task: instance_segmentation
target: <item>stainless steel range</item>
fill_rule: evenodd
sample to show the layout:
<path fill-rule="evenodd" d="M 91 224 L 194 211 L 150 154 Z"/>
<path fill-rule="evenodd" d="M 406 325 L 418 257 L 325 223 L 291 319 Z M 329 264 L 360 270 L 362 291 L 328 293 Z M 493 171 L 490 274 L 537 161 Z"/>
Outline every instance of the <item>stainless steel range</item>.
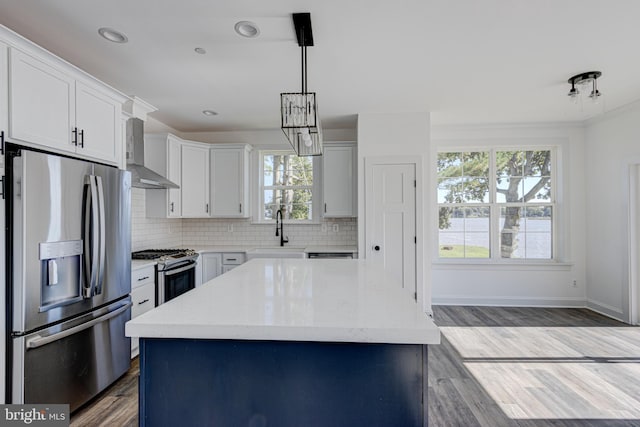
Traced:
<path fill-rule="evenodd" d="M 132 253 L 132 259 L 137 260 L 153 260 L 157 262 L 156 273 L 156 305 L 159 305 L 172 299 L 190 290 L 195 288 L 195 271 L 198 255 L 195 251 L 188 249 L 149 249 Z"/>

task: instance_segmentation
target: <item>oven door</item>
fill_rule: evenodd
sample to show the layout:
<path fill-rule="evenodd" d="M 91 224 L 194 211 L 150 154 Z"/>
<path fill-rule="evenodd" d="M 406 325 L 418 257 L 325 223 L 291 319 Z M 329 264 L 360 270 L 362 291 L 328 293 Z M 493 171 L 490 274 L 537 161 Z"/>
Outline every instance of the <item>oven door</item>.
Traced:
<path fill-rule="evenodd" d="M 158 283 L 156 299 L 158 305 L 168 301 L 190 290 L 195 288 L 195 272 L 196 262 L 189 262 L 171 266 L 163 270 L 158 270 Z"/>

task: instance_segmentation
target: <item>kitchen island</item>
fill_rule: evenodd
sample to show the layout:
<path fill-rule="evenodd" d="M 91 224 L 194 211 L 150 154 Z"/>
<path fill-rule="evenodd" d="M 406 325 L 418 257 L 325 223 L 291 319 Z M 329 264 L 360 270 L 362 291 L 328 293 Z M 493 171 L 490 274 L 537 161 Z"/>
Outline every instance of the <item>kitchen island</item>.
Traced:
<path fill-rule="evenodd" d="M 427 344 L 439 344 L 439 330 L 412 297 L 414 293 L 401 289 L 380 267 L 360 260 L 255 259 L 126 323 L 126 335 L 140 338 L 140 425 L 301 426 L 421 426 L 427 424 Z"/>

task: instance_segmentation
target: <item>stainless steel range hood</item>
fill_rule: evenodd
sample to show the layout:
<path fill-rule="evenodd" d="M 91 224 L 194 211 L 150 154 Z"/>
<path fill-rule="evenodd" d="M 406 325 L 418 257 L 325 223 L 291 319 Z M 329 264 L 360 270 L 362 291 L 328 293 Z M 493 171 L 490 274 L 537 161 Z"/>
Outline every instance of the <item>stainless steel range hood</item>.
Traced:
<path fill-rule="evenodd" d="M 179 186 L 152 170 L 144 167 L 144 121 L 137 118 L 131 118 L 127 121 L 126 132 L 126 145 L 127 151 L 126 155 L 127 161 L 127 170 L 131 172 L 132 183 L 132 187 L 151 189 L 156 189 L 179 188 Z"/>

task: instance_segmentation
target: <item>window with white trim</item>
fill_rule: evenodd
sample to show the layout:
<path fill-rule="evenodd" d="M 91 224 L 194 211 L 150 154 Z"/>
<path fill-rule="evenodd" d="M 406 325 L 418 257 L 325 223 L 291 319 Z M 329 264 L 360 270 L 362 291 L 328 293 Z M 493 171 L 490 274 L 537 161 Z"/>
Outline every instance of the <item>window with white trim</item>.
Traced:
<path fill-rule="evenodd" d="M 299 157 L 291 151 L 261 151 L 260 156 L 260 174 L 261 178 L 260 193 L 260 221 L 275 220 L 277 211 L 282 210 L 283 218 L 290 221 L 312 221 L 314 217 L 314 196 L 316 192 L 314 185 L 314 162 L 313 157 Z"/>
<path fill-rule="evenodd" d="M 531 149 L 527 150 L 491 150 L 439 152 L 437 160 L 437 174 L 438 178 L 437 197 L 439 218 L 438 258 L 533 259 L 553 259 L 555 199 L 553 165 L 553 149 Z"/>

